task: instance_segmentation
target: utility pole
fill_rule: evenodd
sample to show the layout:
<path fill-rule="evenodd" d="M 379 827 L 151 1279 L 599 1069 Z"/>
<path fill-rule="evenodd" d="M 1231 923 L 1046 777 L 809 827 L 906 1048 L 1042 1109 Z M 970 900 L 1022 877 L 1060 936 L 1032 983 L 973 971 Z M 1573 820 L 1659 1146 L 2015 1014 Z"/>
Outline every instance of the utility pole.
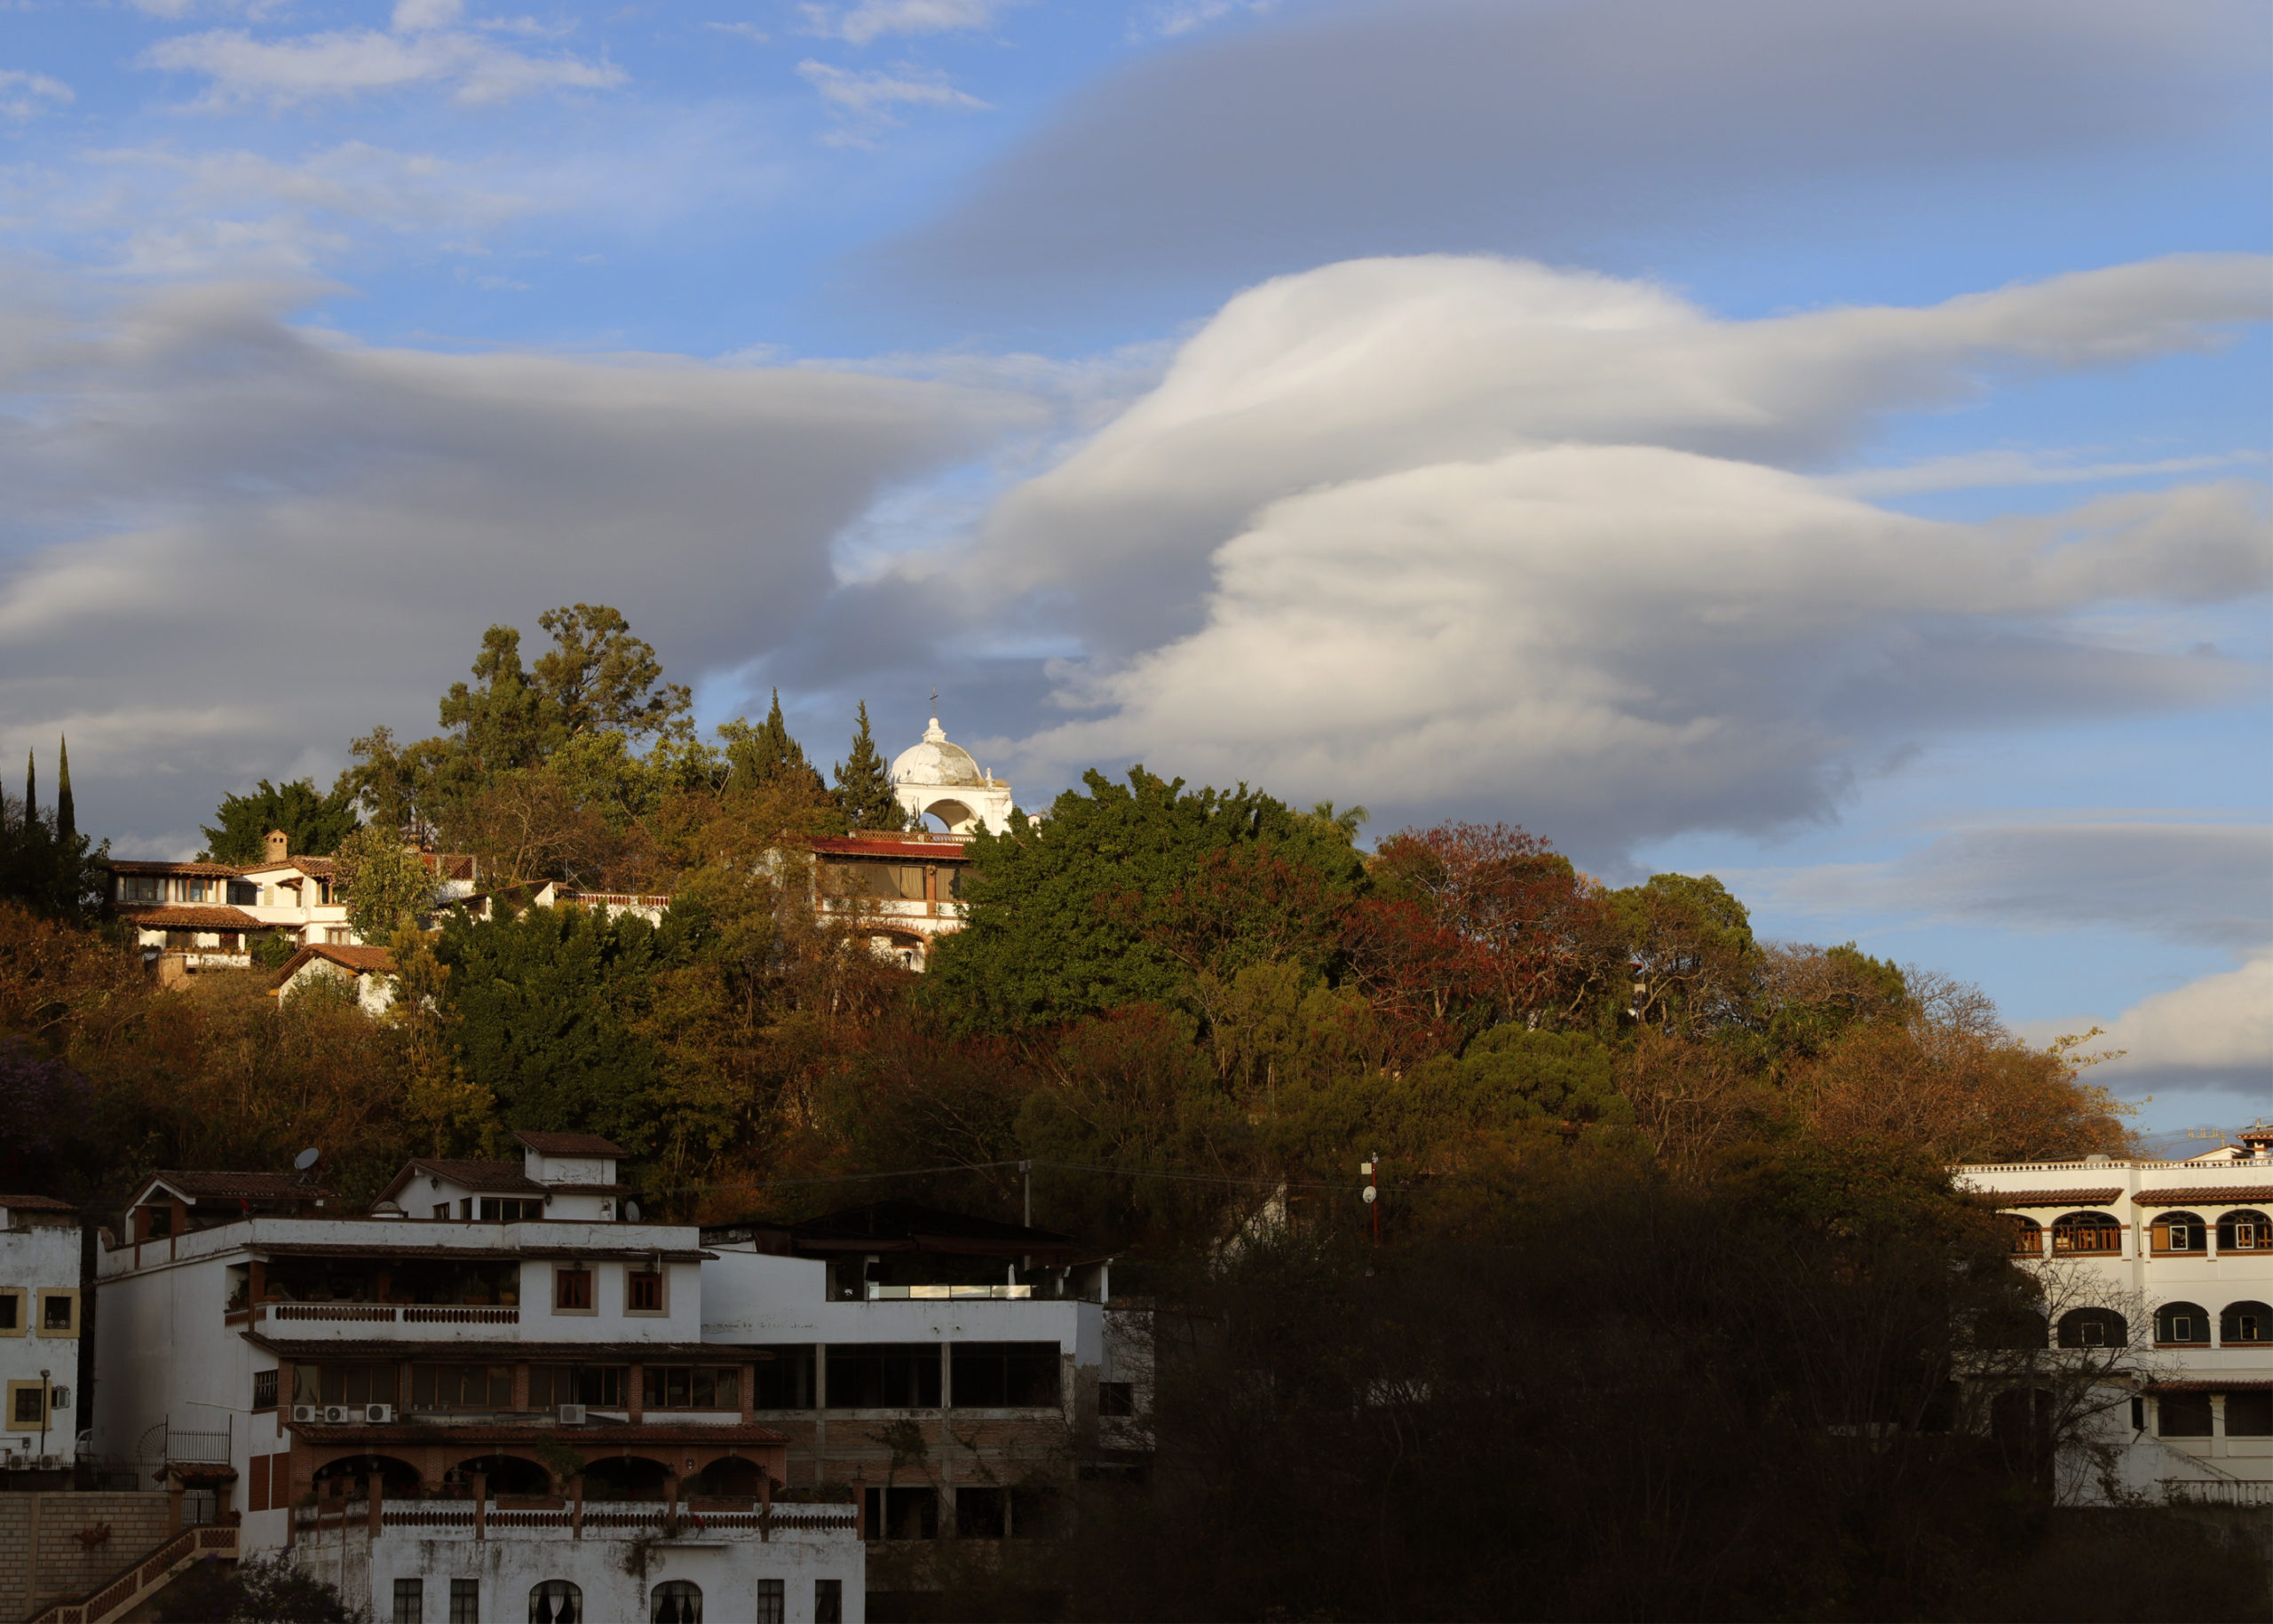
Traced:
<path fill-rule="evenodd" d="M 1382 1160 L 1376 1152 L 1372 1159 L 1361 1163 L 1360 1171 L 1368 1180 L 1362 1192 L 1362 1199 L 1371 1209 L 1374 1243 L 1378 1247 L 1381 1243 L 1381 1212 L 1379 1201 L 1378 1170 Z"/>

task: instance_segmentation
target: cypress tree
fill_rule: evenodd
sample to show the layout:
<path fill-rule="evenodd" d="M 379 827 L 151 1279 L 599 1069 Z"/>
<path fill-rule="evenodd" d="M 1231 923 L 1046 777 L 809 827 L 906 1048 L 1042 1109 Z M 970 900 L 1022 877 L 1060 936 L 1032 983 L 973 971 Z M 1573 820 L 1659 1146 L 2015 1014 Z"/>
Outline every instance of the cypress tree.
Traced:
<path fill-rule="evenodd" d="M 847 760 L 835 768 L 836 788 L 833 796 L 851 830 L 899 831 L 906 827 L 906 813 L 893 795 L 887 769 L 875 744 L 864 700 L 858 707 L 858 726 Z"/>
<path fill-rule="evenodd" d="M 68 849 L 75 836 L 75 807 L 67 762 L 67 741 L 59 736 L 59 785 L 56 819 L 59 846 Z"/>
<path fill-rule="evenodd" d="M 28 826 L 36 820 L 36 753 L 28 749 L 27 777 L 27 787 L 24 799 L 25 815 Z"/>

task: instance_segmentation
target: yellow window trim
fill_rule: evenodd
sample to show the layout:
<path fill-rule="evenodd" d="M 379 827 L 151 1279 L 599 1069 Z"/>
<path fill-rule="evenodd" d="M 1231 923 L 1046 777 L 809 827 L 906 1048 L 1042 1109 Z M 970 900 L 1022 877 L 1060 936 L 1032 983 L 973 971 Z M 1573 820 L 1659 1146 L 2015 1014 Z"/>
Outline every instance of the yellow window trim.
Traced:
<path fill-rule="evenodd" d="M 27 1291 L 21 1287 L 0 1287 L 0 1295 L 14 1298 L 17 1304 L 16 1323 L 12 1328 L 0 1328 L 0 1337 L 22 1337 L 28 1335 L 33 1304 Z"/>
<path fill-rule="evenodd" d="M 57 1340 L 76 1340 L 79 1335 L 81 1292 L 76 1288 L 39 1288 L 36 1330 L 37 1335 L 44 1339 Z M 47 1303 L 57 1299 L 68 1300 L 71 1304 L 70 1324 L 67 1329 L 47 1329 Z"/>
<path fill-rule="evenodd" d="M 24 1390 L 40 1391 L 51 1384 L 36 1381 L 12 1381 L 7 1383 L 5 1430 L 16 1432 L 38 1432 L 48 1430 L 48 1418 L 44 1414 L 42 1420 L 19 1421 L 17 1417 L 17 1393 Z M 44 1398 L 41 1409 L 45 1412 L 47 1406 Z"/>

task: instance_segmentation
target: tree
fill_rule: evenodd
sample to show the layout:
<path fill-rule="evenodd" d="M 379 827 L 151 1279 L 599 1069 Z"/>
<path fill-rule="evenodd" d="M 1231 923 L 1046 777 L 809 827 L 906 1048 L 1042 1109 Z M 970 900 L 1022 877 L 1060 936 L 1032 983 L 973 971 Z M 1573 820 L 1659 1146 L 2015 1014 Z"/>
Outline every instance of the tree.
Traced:
<path fill-rule="evenodd" d="M 539 617 L 539 625 L 554 638 L 554 649 L 538 659 L 533 673 L 545 725 L 560 737 L 547 742 L 553 749 L 564 739 L 593 733 L 615 732 L 634 741 L 651 737 L 682 737 L 690 733 L 691 692 L 686 686 L 662 683 L 661 663 L 651 646 L 630 634 L 627 618 L 614 607 L 580 604 L 550 610 Z"/>
<path fill-rule="evenodd" d="M 799 744 L 788 730 L 776 688 L 765 722 L 754 726 L 742 717 L 720 725 L 717 731 L 724 742 L 730 770 L 728 790 L 739 793 L 770 790 L 808 796 L 818 801 L 828 801 L 828 788 L 817 770 L 811 765 Z"/>
<path fill-rule="evenodd" d="M 1312 872 L 1326 892 L 1346 899 L 1364 889 L 1364 869 L 1344 831 L 1247 787 L 1186 792 L 1182 780 L 1163 780 L 1138 765 L 1121 786 L 1093 771 L 1084 775 L 1086 793 L 1067 790 L 1053 803 L 1046 830 L 1019 814 L 1003 836 L 982 832 L 971 844 L 966 928 L 938 941 L 922 993 L 925 1002 L 969 1030 L 1011 1031 L 1100 1012 L 1128 1002 L 1186 1002 L 1192 992 L 1192 965 L 1172 947 L 1172 915 L 1188 911 L 1198 944 L 1216 931 L 1206 860 L 1226 865 L 1235 850 L 1245 865 L 1267 845 L 1270 860 Z M 1244 870 L 1229 865 L 1214 871 L 1228 886 Z M 1155 923 L 1164 928 L 1159 941 L 1146 936 Z"/>
<path fill-rule="evenodd" d="M 71 784 L 67 741 L 59 737 L 59 785 L 55 824 L 59 844 L 67 846 L 75 840 L 76 834 L 75 799 Z"/>
<path fill-rule="evenodd" d="M 36 762 L 28 756 L 26 794 L 21 803 L 0 791 L 0 899 L 13 899 L 51 918 L 79 919 L 102 907 L 107 879 L 108 841 L 94 845 L 88 836 L 63 825 L 70 808 L 67 770 L 56 813 L 44 813 L 37 806 Z"/>
<path fill-rule="evenodd" d="M 849 829 L 891 832 L 907 828 L 907 814 L 892 791 L 888 772 L 873 738 L 864 700 L 858 705 L 858 725 L 846 761 L 835 767 L 836 789 L 833 796 Z"/>
<path fill-rule="evenodd" d="M 358 828 L 354 790 L 345 776 L 329 795 L 319 794 L 311 778 L 302 778 L 276 787 L 264 777 L 249 795 L 225 795 L 217 810 L 217 825 L 202 828 L 209 844 L 199 860 L 249 865 L 265 858 L 266 833 L 276 828 L 285 832 L 289 854 L 328 857 Z"/>
<path fill-rule="evenodd" d="M 231 1567 L 214 1561 L 202 1564 L 163 1594 L 161 1616 L 163 1624 L 350 1624 L 360 1617 L 331 1585 L 298 1567 L 289 1551 L 269 1557 L 245 1558 Z"/>
<path fill-rule="evenodd" d="M 406 920 L 415 921 L 432 907 L 436 891 L 436 877 L 417 852 L 405 844 L 394 832 L 373 825 L 359 830 L 341 842 L 334 860 L 336 882 L 342 891 L 350 924 L 366 944 L 387 941 Z"/>

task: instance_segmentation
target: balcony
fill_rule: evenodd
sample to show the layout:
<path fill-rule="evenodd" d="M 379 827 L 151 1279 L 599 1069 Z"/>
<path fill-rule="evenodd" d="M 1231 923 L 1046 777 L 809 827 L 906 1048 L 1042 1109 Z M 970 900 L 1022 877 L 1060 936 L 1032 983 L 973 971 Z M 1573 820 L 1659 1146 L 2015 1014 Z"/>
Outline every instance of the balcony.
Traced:
<path fill-rule="evenodd" d="M 518 1326 L 520 1311 L 518 1306 L 430 1306 L 346 1303 L 266 1303 L 254 1306 L 250 1318 L 255 1323 L 263 1319 L 281 1322 L 344 1322 L 363 1327 L 377 1324 L 476 1326 Z"/>
<path fill-rule="evenodd" d="M 931 1284 L 892 1285 L 869 1281 L 865 1283 L 867 1301 L 941 1301 L 1031 1300 L 1035 1296 L 1033 1284 Z"/>
<path fill-rule="evenodd" d="M 446 1499 L 381 1501 L 373 1527 L 373 1505 L 367 1500 L 330 1501 L 295 1508 L 296 1530 L 303 1540 L 321 1530 L 364 1531 L 418 1540 L 551 1539 L 555 1540 L 659 1538 L 663 1544 L 713 1545 L 729 1541 L 766 1542 L 779 1536 L 804 1541 L 858 1541 L 860 1517 L 852 1504 L 794 1504 L 771 1507 L 757 1499 L 683 1500 L 677 1502 L 607 1501 L 530 1509 L 523 1498 L 478 1501 Z"/>

